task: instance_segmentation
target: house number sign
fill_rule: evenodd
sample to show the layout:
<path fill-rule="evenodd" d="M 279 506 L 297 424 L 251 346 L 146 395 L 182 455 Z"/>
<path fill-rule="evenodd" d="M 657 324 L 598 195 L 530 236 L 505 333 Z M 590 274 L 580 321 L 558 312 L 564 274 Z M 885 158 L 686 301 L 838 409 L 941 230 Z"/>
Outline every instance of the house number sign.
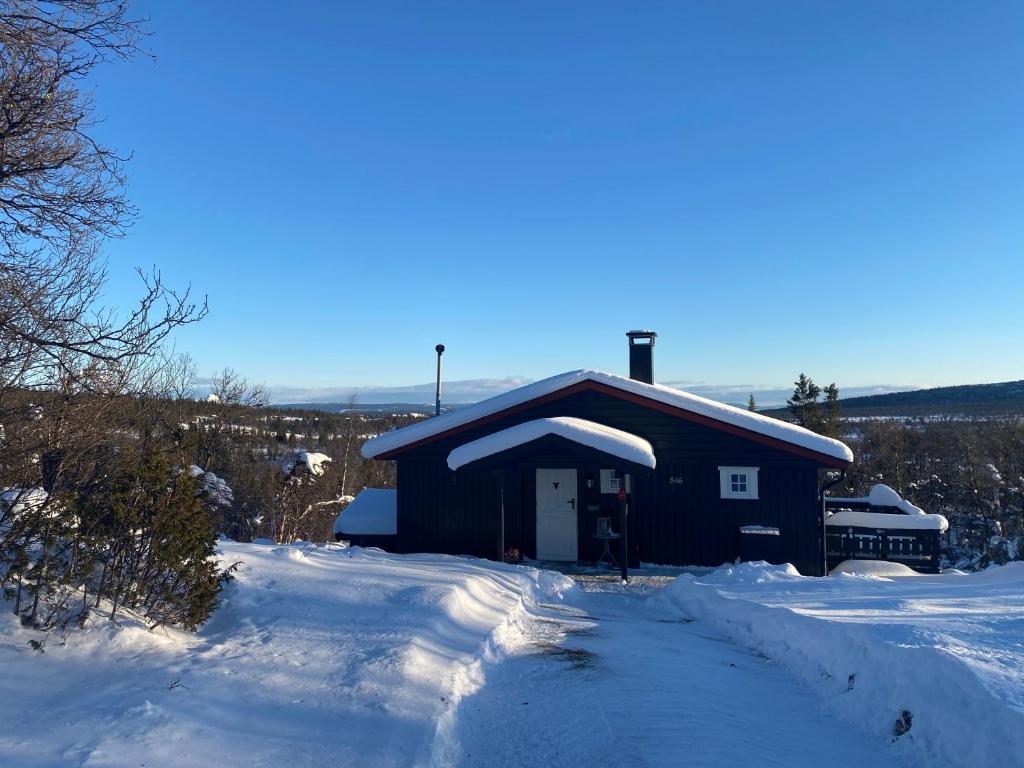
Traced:
<path fill-rule="evenodd" d="M 670 476 L 668 479 L 668 483 L 671 485 L 683 485 L 683 477 L 679 476 Z"/>

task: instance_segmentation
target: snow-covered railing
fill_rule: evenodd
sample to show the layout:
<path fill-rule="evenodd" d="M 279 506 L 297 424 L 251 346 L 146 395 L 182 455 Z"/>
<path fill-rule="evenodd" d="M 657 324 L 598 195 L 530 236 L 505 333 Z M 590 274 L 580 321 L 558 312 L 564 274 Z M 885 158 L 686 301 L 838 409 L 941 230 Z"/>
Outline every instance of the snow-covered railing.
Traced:
<path fill-rule="evenodd" d="M 826 552 L 829 569 L 845 560 L 869 559 L 897 562 L 924 573 L 938 573 L 940 569 L 940 535 L 947 528 L 946 519 L 939 515 L 905 515 L 843 511 L 830 516 L 826 521 Z"/>
<path fill-rule="evenodd" d="M 871 488 L 868 496 L 853 498 L 826 497 L 826 510 L 831 512 L 826 519 L 826 556 L 830 569 L 843 560 L 858 559 L 881 560 L 901 563 L 921 572 L 938 573 L 940 568 L 940 535 L 948 529 L 948 522 L 942 515 L 930 514 L 901 498 L 897 492 L 885 485 L 877 484 Z"/>

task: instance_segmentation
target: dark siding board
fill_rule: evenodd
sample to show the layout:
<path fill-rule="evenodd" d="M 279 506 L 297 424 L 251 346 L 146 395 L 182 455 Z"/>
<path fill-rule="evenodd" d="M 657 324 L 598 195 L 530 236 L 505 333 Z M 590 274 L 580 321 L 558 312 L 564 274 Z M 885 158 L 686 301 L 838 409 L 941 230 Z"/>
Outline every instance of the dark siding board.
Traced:
<path fill-rule="evenodd" d="M 478 428 L 410 450 L 398 456 L 399 527 L 396 547 L 403 551 L 435 551 L 497 558 L 499 533 L 497 480 L 491 475 L 492 466 L 470 465 L 453 474 L 446 466 L 447 455 L 454 447 L 523 421 L 550 416 L 574 416 L 599 422 L 642 436 L 653 444 L 659 465 L 649 476 L 635 475 L 630 539 L 643 562 L 718 566 L 739 556 L 739 526 L 754 524 L 780 527 L 784 557 L 804 573 L 820 574 L 820 509 L 817 501 L 819 464 L 784 451 L 595 392 L 582 392 L 549 402 Z M 608 514 L 619 529 L 618 511 L 608 496 L 601 500 L 607 511 L 591 514 L 585 506 L 591 495 L 583 482 L 590 473 L 598 483 L 598 469 L 613 465 L 584 451 L 552 441 L 539 452 L 519 451 L 500 457 L 493 465 L 505 464 L 506 544 L 531 557 L 535 554 L 535 468 L 568 466 L 579 470 L 579 548 L 581 560 L 596 558 L 601 544 L 592 538 L 598 514 Z M 759 500 L 724 500 L 719 497 L 718 465 L 759 466 Z M 669 483 L 671 477 L 682 477 L 682 485 Z"/>

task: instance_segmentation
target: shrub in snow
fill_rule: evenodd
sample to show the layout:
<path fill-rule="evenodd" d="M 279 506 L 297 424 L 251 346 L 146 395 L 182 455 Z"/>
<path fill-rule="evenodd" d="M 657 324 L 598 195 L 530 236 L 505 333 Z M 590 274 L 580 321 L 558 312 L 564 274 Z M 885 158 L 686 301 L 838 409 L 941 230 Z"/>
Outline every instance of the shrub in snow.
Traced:
<path fill-rule="evenodd" d="M 201 488 L 190 472 L 175 471 L 168 455 L 153 445 L 138 451 L 127 445 L 111 459 L 96 483 L 79 491 L 75 497 L 48 497 L 42 505 L 26 505 L 20 500 L 5 505 L 14 512 L 8 534 L 2 538 L 0 581 L 23 623 L 41 629 L 61 627 L 76 619 L 83 623 L 93 609 L 102 607 L 112 618 L 125 609 L 141 615 L 151 627 L 172 624 L 195 630 L 211 615 L 228 572 L 221 571 L 214 556 L 215 530 L 200 498 Z"/>
<path fill-rule="evenodd" d="M 190 476 L 196 480 L 199 486 L 199 493 L 209 507 L 230 507 L 234 502 L 234 494 L 227 482 L 212 472 L 206 471 L 196 465 L 191 465 L 189 472 Z"/>
<path fill-rule="evenodd" d="M 281 469 L 285 474 L 298 477 L 305 474 L 313 478 L 321 477 L 325 473 L 326 465 L 332 461 L 330 457 L 322 453 L 303 450 L 298 450 L 281 462 Z"/>

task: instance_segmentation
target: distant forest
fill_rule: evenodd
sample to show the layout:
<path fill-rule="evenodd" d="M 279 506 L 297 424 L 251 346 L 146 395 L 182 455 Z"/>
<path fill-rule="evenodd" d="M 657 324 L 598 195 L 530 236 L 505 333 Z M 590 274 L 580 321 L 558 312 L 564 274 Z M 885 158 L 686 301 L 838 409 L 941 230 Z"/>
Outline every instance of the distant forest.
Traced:
<path fill-rule="evenodd" d="M 835 383 L 822 388 L 801 372 L 786 408 L 765 413 L 848 443 L 855 455 L 844 482 L 831 493 L 837 496 L 862 496 L 876 483 L 886 484 L 927 512 L 945 515 L 950 524 L 943 552 L 947 565 L 970 569 L 1024 557 L 1024 418 L 1016 413 L 988 409 L 993 403 L 1016 404 L 1023 382 L 945 388 L 843 400 Z M 899 402 L 882 408 L 857 403 Z M 907 415 L 917 408 L 920 415 Z"/>
<path fill-rule="evenodd" d="M 1024 379 L 1010 382 L 943 387 L 876 395 L 840 399 L 843 417 L 912 416 L 951 416 L 974 417 L 1004 415 L 1024 415 Z M 789 409 L 782 407 L 763 411 L 769 415 L 786 417 Z"/>

